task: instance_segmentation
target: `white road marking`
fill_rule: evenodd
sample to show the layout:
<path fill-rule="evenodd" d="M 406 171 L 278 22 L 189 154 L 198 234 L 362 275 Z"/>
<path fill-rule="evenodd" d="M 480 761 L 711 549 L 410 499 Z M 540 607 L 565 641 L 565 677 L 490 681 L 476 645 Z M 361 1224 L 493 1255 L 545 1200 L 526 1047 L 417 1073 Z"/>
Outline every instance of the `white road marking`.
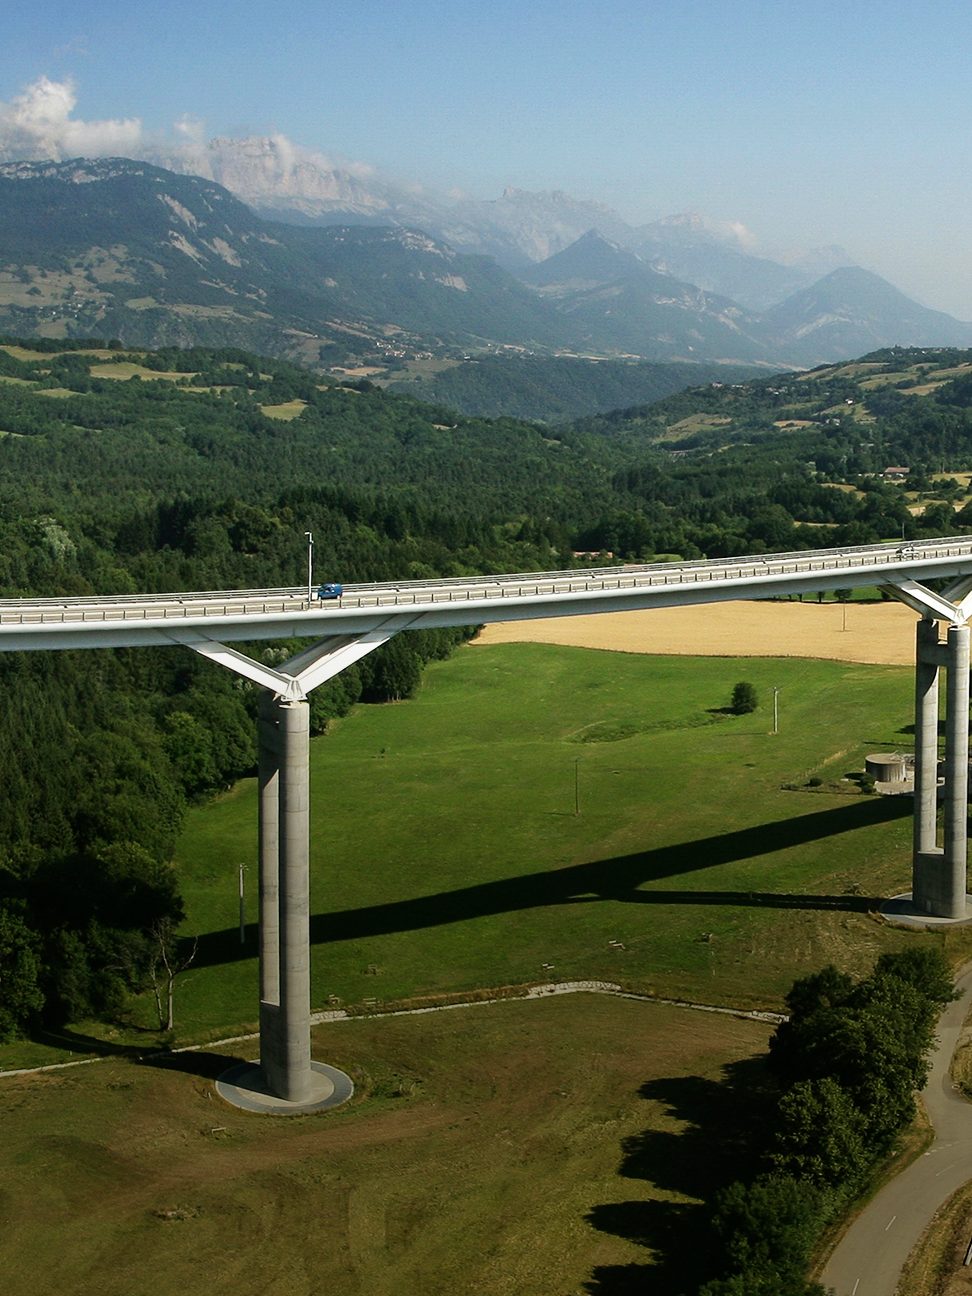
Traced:
<path fill-rule="evenodd" d="M 854 1286 L 852 1290 L 851 1296 L 856 1296 L 861 1279 L 858 1277 L 855 1282 Z"/>
<path fill-rule="evenodd" d="M 895 1221 L 898 1216 L 894 1215 L 889 1222 L 886 1227 L 884 1231 L 888 1231 L 891 1227 Z"/>

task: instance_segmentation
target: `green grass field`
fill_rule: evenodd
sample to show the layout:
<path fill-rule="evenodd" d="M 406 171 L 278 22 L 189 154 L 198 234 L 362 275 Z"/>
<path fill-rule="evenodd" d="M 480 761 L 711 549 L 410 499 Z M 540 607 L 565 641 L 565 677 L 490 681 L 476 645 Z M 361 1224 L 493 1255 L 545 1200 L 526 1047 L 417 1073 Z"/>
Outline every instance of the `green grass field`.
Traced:
<path fill-rule="evenodd" d="M 602 978 L 665 995 L 750 1006 L 777 1005 L 793 977 L 830 960 L 860 971 L 880 949 L 906 940 L 867 915 L 874 899 L 908 886 L 911 801 L 861 796 L 840 777 L 863 767 L 865 751 L 907 744 L 912 684 L 909 670 L 805 661 L 670 659 L 533 645 L 465 649 L 429 670 L 419 697 L 405 704 L 360 708 L 312 747 L 313 1003 L 386 1001 L 552 979 Z M 177 858 L 188 907 L 187 931 L 201 936 L 198 960 L 179 987 L 179 1032 L 212 1032 L 252 1021 L 256 1010 L 255 932 L 241 952 L 237 928 L 237 868 L 248 865 L 250 921 L 256 917 L 256 785 L 249 781 L 191 815 Z M 745 718 L 718 714 L 739 679 L 755 682 L 762 708 Z M 770 734 L 772 686 L 780 687 L 780 734 Z M 811 776 L 825 780 L 818 790 L 804 788 Z"/>
<path fill-rule="evenodd" d="M 758 1023 L 589 994 L 396 1019 L 349 1021 L 315 1031 L 314 1050 L 352 1072 L 360 1089 L 350 1105 L 323 1117 L 276 1119 L 246 1114 L 219 1102 L 208 1078 L 229 1060 L 211 1055 L 183 1057 L 195 1074 L 119 1061 L 0 1082 L 0 1186 L 4 1291 L 11 1296 L 57 1291 L 68 1296 L 128 1296 L 149 1286 L 159 1296 L 206 1291 L 220 1296 L 305 1296 L 333 1290 L 352 1296 L 549 1296 L 554 1293 L 645 1291 L 675 1296 L 699 1253 L 698 1197 L 734 1171 L 737 1163 L 720 1140 L 719 1095 L 724 1066 L 763 1051 L 769 1028 Z"/>

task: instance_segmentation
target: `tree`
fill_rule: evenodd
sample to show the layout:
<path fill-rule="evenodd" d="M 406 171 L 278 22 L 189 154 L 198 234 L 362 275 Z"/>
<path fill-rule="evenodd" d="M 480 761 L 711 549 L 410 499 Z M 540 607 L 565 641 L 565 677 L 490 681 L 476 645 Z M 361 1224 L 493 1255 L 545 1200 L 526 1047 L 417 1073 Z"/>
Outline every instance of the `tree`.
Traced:
<path fill-rule="evenodd" d="M 863 1118 L 848 1094 L 830 1076 L 822 1079 L 795 1083 L 782 1097 L 778 1109 L 778 1127 L 771 1159 L 777 1171 L 823 1187 L 855 1182 L 869 1163 L 869 1151 L 866 1144 Z"/>
<path fill-rule="evenodd" d="M 754 685 L 746 681 L 741 681 L 734 686 L 732 695 L 731 708 L 733 713 L 739 715 L 751 713 L 757 709 L 758 703 L 758 696 Z"/>
<path fill-rule="evenodd" d="M 166 717 L 165 751 L 188 797 L 195 797 L 217 785 L 217 771 L 213 753 L 213 743 L 211 734 L 189 711 L 179 710 Z"/>
<path fill-rule="evenodd" d="M 865 979 L 844 1002 L 831 1006 L 824 1003 L 817 1009 L 781 1025 L 771 1045 L 772 1067 L 787 1085 L 830 1078 L 849 1096 L 862 1118 L 865 1138 L 878 1150 L 887 1146 L 896 1132 L 914 1116 L 914 1091 L 922 1086 L 927 1074 L 927 1053 L 931 1046 L 936 1006 L 908 981 L 884 972 Z"/>
<path fill-rule="evenodd" d="M 884 953 L 878 958 L 875 968 L 875 975 L 894 977 L 913 986 L 930 1002 L 944 1006 L 958 997 L 948 963 L 940 948 L 912 948 L 894 953 Z"/>
<path fill-rule="evenodd" d="M 43 1007 L 44 997 L 38 982 L 40 968 L 37 937 L 10 905 L 0 905 L 0 1040 L 6 1040 L 20 1033 L 31 1017 Z"/>
<path fill-rule="evenodd" d="M 713 1220 L 714 1227 L 724 1247 L 727 1276 L 746 1276 L 750 1286 L 736 1286 L 736 1291 L 776 1293 L 780 1296 L 801 1296 L 809 1290 L 804 1274 L 821 1227 L 829 1212 L 829 1197 L 818 1188 L 787 1176 L 771 1175 L 760 1177 L 750 1184 L 733 1183 L 720 1194 Z M 719 1291 L 718 1284 L 708 1288 L 709 1296 Z M 722 1291 L 734 1291 L 731 1286 Z"/>
<path fill-rule="evenodd" d="M 404 642 L 405 636 L 398 636 L 378 650 L 371 659 L 361 665 L 363 683 L 362 700 L 376 702 L 397 701 L 410 697 L 415 691 L 421 679 L 421 663 L 410 643 Z"/>
<path fill-rule="evenodd" d="M 151 931 L 155 946 L 149 971 L 158 1017 L 160 1031 L 171 1032 L 174 1026 L 174 990 L 176 978 L 190 966 L 194 959 L 198 948 L 198 937 L 194 939 L 190 949 L 186 943 L 181 949 L 175 934 L 174 925 L 170 919 L 166 918 L 156 923 Z"/>
<path fill-rule="evenodd" d="M 789 1012 L 790 1021 L 805 1017 L 822 1008 L 838 1006 L 846 1002 L 851 996 L 856 986 L 851 977 L 831 964 L 817 972 L 796 980 L 786 996 L 786 1002 Z"/>

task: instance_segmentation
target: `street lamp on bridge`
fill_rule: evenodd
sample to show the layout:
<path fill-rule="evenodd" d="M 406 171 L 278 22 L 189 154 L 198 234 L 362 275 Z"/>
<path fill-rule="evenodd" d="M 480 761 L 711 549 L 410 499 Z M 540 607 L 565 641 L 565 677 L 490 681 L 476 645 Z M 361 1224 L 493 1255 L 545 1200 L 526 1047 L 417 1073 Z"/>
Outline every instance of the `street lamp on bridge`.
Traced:
<path fill-rule="evenodd" d="M 308 603 L 312 602 L 313 590 L 313 550 L 314 546 L 313 533 L 306 530 L 304 534 L 307 540 L 307 593 Z"/>

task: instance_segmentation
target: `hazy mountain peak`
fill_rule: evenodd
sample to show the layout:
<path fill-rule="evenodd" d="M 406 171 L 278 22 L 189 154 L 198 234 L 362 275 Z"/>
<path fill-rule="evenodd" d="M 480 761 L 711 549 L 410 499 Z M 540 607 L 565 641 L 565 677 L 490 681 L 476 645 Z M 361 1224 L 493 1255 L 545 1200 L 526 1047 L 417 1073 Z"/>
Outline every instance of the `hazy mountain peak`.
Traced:
<path fill-rule="evenodd" d="M 604 230 L 583 205 L 563 202 L 555 230 L 565 238 L 575 221 L 588 217 L 567 246 L 524 275 L 541 290 L 533 293 L 486 258 L 465 256 L 421 226 L 351 222 L 320 229 L 266 222 L 214 180 L 174 174 L 145 162 L 108 158 L 0 165 L 0 236 L 8 301 L 0 304 L 0 332 L 39 331 L 46 336 L 117 336 L 126 341 L 241 343 L 309 358 L 347 356 L 381 366 L 389 357 L 500 347 L 570 350 L 603 355 L 815 364 L 899 343 L 918 347 L 972 344 L 972 327 L 917 305 L 877 276 L 857 267 L 842 267 L 758 316 L 691 276 L 666 274 Z M 791 273 L 726 245 L 682 244 L 683 259 L 700 246 L 699 266 L 715 265 L 720 274 Z M 534 228 L 532 198 L 523 201 L 494 204 L 520 234 Z M 284 163 L 273 138 L 250 143 L 250 156 L 276 174 Z"/>
<path fill-rule="evenodd" d="M 697 212 L 690 211 L 669 215 L 642 227 L 640 233 L 643 238 L 661 238 L 689 244 L 713 244 L 726 245 L 741 251 L 750 251 L 756 243 L 755 238 L 741 221 L 715 221 Z"/>
<path fill-rule="evenodd" d="M 828 244 L 805 249 L 786 251 L 774 254 L 777 261 L 788 266 L 799 267 L 816 276 L 821 277 L 840 267 L 856 264 L 846 249 L 837 244 Z"/>
<path fill-rule="evenodd" d="M 636 254 L 607 238 L 597 228 L 590 228 L 565 248 L 547 258 L 539 264 L 521 273 L 523 279 L 540 288 L 555 284 L 575 287 L 607 283 L 632 274 L 653 273 L 644 261 Z"/>
<path fill-rule="evenodd" d="M 972 325 L 919 305 L 881 277 L 856 265 L 839 267 L 815 283 L 775 306 L 765 317 L 768 324 L 789 338 L 795 354 L 808 364 L 900 344 L 915 346 L 968 346 L 972 341 Z"/>
<path fill-rule="evenodd" d="M 849 265 L 836 268 L 795 297 L 833 306 L 845 306 L 852 297 L 854 309 L 860 311 L 862 304 L 900 308 L 905 305 L 912 307 L 916 305 L 899 290 L 880 276 L 859 266 Z"/>
<path fill-rule="evenodd" d="M 198 175 L 218 182 L 256 210 L 291 211 L 312 218 L 336 211 L 343 217 L 352 214 L 368 217 L 385 212 L 390 207 L 386 188 L 375 179 L 370 169 L 356 164 L 340 164 L 322 154 L 296 147 L 282 134 L 235 139 L 216 137 L 206 143 L 194 142 L 171 156 L 160 157 L 161 164 L 181 174 Z"/>
<path fill-rule="evenodd" d="M 659 219 L 655 224 L 662 227 L 685 229 L 694 232 L 699 232 L 706 229 L 706 223 L 703 217 L 698 212 L 684 212 L 672 214 Z"/>
<path fill-rule="evenodd" d="M 614 251 L 630 256 L 634 255 L 625 249 L 617 242 L 608 238 L 596 227 L 592 227 L 579 237 L 572 246 L 579 248 L 589 247 L 606 247 Z"/>

